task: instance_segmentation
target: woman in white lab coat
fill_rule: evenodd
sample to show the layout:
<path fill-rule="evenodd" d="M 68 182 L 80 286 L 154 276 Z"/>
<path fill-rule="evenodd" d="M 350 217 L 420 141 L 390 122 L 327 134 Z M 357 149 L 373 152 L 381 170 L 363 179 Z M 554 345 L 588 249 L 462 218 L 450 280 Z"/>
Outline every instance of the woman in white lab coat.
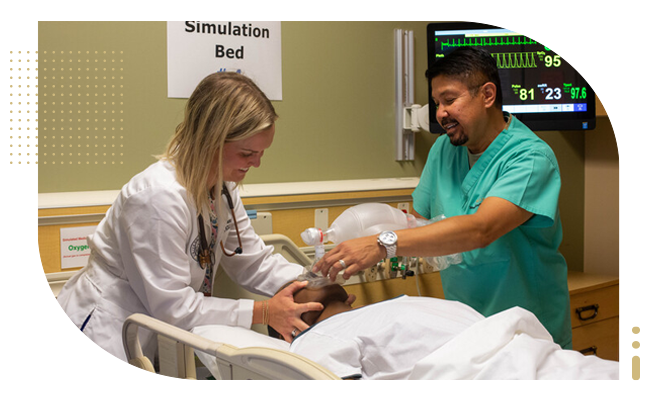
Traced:
<path fill-rule="evenodd" d="M 277 292 L 284 285 L 302 273 L 304 269 L 273 253 L 255 233 L 241 201 L 237 187 L 251 167 L 259 167 L 261 157 L 273 140 L 277 116 L 271 103 L 252 81 L 241 74 L 215 73 L 205 78 L 196 88 L 187 103 L 184 120 L 178 127 L 161 159 L 133 178 L 124 187 L 88 242 L 92 251 L 88 265 L 67 282 L 58 297 L 58 301 L 72 321 L 91 339 L 113 355 L 125 359 L 121 331 L 124 320 L 133 313 L 143 313 L 187 330 L 199 325 L 216 324 L 248 327 L 257 323 L 268 324 L 286 337 L 308 327 L 299 317 L 303 312 L 323 308 L 319 303 L 295 304 L 292 294 L 307 282 L 296 282 Z M 230 277 L 249 291 L 273 297 L 267 301 L 237 300 L 210 297 L 215 270 L 220 264 Z M 153 341 L 142 336 L 143 347 L 150 357 L 153 353 Z"/>

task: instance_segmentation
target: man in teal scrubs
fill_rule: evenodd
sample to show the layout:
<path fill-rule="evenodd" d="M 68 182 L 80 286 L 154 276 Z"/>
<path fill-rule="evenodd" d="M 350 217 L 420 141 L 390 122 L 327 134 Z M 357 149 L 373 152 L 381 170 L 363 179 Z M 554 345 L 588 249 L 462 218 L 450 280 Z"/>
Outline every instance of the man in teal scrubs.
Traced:
<path fill-rule="evenodd" d="M 569 350 L 572 346 L 566 261 L 558 250 L 562 235 L 558 204 L 561 181 L 557 161 L 551 148 L 515 117 L 501 110 L 502 96 L 496 63 L 488 52 L 473 48 L 462 48 L 439 60 L 427 74 L 431 82 L 432 94 L 436 107 L 436 119 L 446 131 L 432 146 L 418 186 L 413 194 L 415 212 L 427 220 L 444 214 L 444 220 L 424 227 L 393 232 L 397 241 L 374 236 L 346 241 L 328 252 L 313 269 L 333 278 L 342 270 L 344 279 L 392 254 L 424 257 L 463 253 L 463 262 L 441 271 L 445 298 L 465 303 L 487 316 L 514 306 L 525 308 L 534 313 L 552 335 L 556 343 Z"/>

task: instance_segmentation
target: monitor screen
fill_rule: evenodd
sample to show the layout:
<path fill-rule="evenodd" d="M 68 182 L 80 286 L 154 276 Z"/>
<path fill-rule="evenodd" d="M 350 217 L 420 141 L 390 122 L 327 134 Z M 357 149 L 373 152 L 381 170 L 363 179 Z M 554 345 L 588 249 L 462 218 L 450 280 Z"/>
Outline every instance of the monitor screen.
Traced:
<path fill-rule="evenodd" d="M 595 128 L 595 94 L 583 77 L 560 56 L 542 44 L 530 38 L 512 31 L 489 25 L 466 22 L 456 23 L 432 23 L 428 25 L 427 35 L 429 68 L 438 59 L 461 47 L 480 47 L 489 51 L 497 62 L 503 95 L 503 110 L 512 113 L 532 130 L 586 130 Z M 431 133 L 442 133 L 443 129 L 437 123 L 435 115 L 435 107 L 431 98 L 431 87 L 429 87 L 430 129 Z"/>

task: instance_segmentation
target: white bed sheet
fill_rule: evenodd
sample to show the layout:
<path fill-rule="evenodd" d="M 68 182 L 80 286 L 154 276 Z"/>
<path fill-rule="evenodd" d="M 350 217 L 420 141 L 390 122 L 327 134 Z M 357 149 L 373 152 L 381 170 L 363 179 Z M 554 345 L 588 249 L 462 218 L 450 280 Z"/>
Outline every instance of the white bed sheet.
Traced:
<path fill-rule="evenodd" d="M 565 350 L 553 342 L 551 336 L 533 314 L 519 307 L 515 307 L 487 318 L 476 323 L 439 348 L 416 363 L 408 379 L 517 379 L 521 380 L 546 379 L 619 379 L 619 362 L 604 360 L 594 356 L 585 356 L 576 351 Z M 240 348 L 251 347 L 267 347 L 280 350 L 289 351 L 289 344 L 281 340 L 272 338 L 246 328 L 215 325 L 195 327 L 193 333 L 219 343 L 229 344 Z M 220 379 L 215 357 L 196 351 L 197 356 L 216 378 Z"/>
<path fill-rule="evenodd" d="M 371 380 L 403 380 L 408 378 L 415 363 L 436 350 L 476 323 L 486 318 L 470 307 L 460 302 L 427 297 L 412 297 L 403 295 L 392 299 L 364 306 L 332 316 L 314 325 L 297 336 L 291 345 L 291 351 L 318 363 L 342 378 L 355 378 Z"/>
<path fill-rule="evenodd" d="M 533 314 L 519 307 L 515 307 L 492 316 L 475 324 L 434 352 L 416 363 L 409 379 L 516 379 L 520 380 L 545 379 L 619 379 L 619 363 L 592 356 L 586 356 L 577 351 L 565 350 L 553 342 L 551 336 Z"/>

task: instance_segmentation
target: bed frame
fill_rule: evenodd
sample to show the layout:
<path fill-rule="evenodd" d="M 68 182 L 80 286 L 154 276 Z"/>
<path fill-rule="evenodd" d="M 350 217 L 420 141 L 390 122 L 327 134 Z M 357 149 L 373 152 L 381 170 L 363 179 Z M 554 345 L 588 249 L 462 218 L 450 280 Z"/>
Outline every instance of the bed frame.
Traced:
<path fill-rule="evenodd" d="M 143 314 L 132 314 L 126 321 L 123 327 L 123 341 L 128 362 L 137 367 L 152 372 L 156 372 L 151 361 L 143 353 L 138 336 L 139 329 L 143 328 L 156 334 L 158 341 L 159 373 L 166 376 L 188 379 L 197 379 L 196 371 L 194 349 L 216 357 L 220 375 L 219 379 L 228 380 L 272 379 L 277 380 L 333 380 L 340 379 L 327 369 L 301 356 L 281 350 L 259 347 L 237 348 L 227 344 L 217 343 Z"/>

